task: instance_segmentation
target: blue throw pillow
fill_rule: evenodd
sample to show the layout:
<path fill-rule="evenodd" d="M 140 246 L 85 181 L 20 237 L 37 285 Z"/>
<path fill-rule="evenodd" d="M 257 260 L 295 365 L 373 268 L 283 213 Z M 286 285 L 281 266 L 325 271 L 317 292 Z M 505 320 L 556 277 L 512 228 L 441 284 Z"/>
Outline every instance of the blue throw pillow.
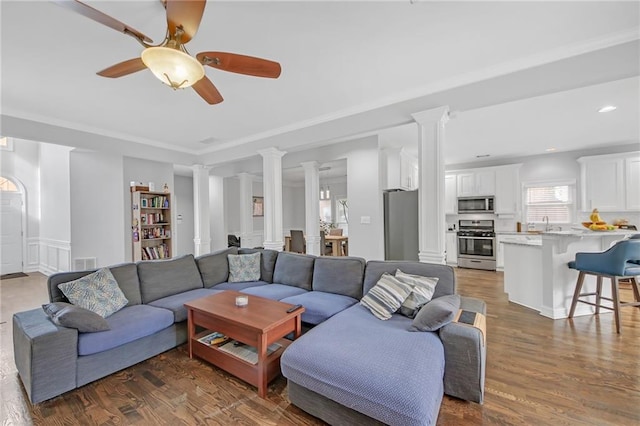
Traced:
<path fill-rule="evenodd" d="M 110 329 L 108 322 L 102 317 L 96 313 L 68 303 L 62 302 L 55 302 L 42 305 L 44 311 L 55 324 L 63 327 L 74 328 L 81 332 L 94 332 L 105 331 Z"/>
<path fill-rule="evenodd" d="M 435 331 L 453 321 L 454 317 L 460 307 L 460 296 L 455 294 L 440 297 L 432 300 L 426 304 L 419 310 L 408 331 Z"/>

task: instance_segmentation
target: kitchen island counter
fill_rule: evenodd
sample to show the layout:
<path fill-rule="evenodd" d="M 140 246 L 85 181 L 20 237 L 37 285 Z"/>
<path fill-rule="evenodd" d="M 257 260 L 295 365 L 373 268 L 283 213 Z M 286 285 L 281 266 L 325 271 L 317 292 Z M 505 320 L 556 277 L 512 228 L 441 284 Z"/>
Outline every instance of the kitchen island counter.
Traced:
<path fill-rule="evenodd" d="M 509 300 L 539 311 L 541 315 L 554 319 L 567 318 L 578 273 L 566 265 L 574 259 L 577 252 L 599 252 L 607 250 L 613 243 L 639 232 L 627 230 L 603 231 L 604 232 L 570 230 L 566 231 L 544 232 L 541 236 L 539 242 L 532 240 L 524 242 L 503 240 L 504 248 L 504 290 L 509 296 Z M 580 304 L 575 311 L 575 316 L 591 314 L 595 311 L 591 306 Z M 586 277 L 584 292 L 595 291 L 595 277 Z M 610 297 L 610 286 L 604 285 L 603 290 L 604 296 Z"/>

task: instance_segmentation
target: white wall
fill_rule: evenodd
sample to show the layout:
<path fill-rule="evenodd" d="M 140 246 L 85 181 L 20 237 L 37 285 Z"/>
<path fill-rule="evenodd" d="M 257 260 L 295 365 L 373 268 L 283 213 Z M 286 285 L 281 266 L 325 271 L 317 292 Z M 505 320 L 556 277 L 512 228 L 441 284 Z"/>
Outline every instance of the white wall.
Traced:
<path fill-rule="evenodd" d="M 355 147 L 347 156 L 347 188 L 349 199 L 349 255 L 362 257 L 368 260 L 384 260 L 384 241 L 383 234 L 384 224 L 381 185 L 379 173 L 379 153 L 377 137 L 370 137 L 361 140 L 359 146 Z"/>
<path fill-rule="evenodd" d="M 72 250 L 71 225 L 70 161 L 70 154 L 71 148 L 63 146 L 43 143 L 40 146 L 40 186 L 41 190 L 40 207 L 40 253 L 39 257 L 40 269 L 48 273 L 72 270 L 71 255 Z"/>
<path fill-rule="evenodd" d="M 174 217 L 173 238 L 176 239 L 174 256 L 178 256 L 191 253 L 194 253 L 194 205 L 193 178 L 184 176 L 175 175 L 174 177 L 173 206 L 172 212 Z"/>
<path fill-rule="evenodd" d="M 119 212 L 125 223 L 120 233 L 125 236 L 125 260 L 132 261 L 131 223 L 131 206 L 130 181 L 140 182 L 147 184 L 152 181 L 155 185 L 155 191 L 162 192 L 165 182 L 169 187 L 170 193 L 174 193 L 175 188 L 174 183 L 174 173 L 172 164 L 129 157 L 123 157 L 121 178 L 123 178 L 120 195 L 124 208 Z M 176 253 L 176 239 L 172 239 L 172 253 Z M 175 214 L 172 208 L 172 229 L 176 226 L 175 221 Z"/>
<path fill-rule="evenodd" d="M 283 206 L 283 231 L 285 235 L 290 235 L 290 230 L 292 229 L 305 230 L 305 187 L 297 185 L 285 184 L 283 187 L 283 194 L 282 198 Z"/>
<path fill-rule="evenodd" d="M 0 175 L 10 178 L 22 186 L 25 192 L 25 212 L 26 216 L 24 233 L 26 241 L 23 260 L 25 272 L 33 272 L 39 270 L 40 203 L 39 151 L 40 143 L 21 139 L 13 138 L 13 151 L 0 151 Z"/>
<path fill-rule="evenodd" d="M 72 259 L 95 257 L 98 268 L 131 260 L 131 235 L 130 216 L 128 224 L 125 224 L 123 212 L 125 211 L 123 191 L 128 191 L 128 186 L 123 183 L 123 159 L 120 155 L 75 150 L 70 153 L 70 185 L 71 201 L 70 206 Z M 128 253 L 124 249 L 128 247 Z"/>
<path fill-rule="evenodd" d="M 234 177 L 224 178 L 223 185 L 224 218 L 225 228 L 225 234 L 231 234 L 240 235 L 240 217 L 239 213 L 240 193 L 240 183 L 238 178 Z"/>

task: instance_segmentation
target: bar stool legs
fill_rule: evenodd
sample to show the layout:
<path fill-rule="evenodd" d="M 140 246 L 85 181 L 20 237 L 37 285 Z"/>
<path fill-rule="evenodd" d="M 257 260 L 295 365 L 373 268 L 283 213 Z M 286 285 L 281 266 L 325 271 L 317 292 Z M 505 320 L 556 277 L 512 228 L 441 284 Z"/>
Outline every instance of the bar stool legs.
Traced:
<path fill-rule="evenodd" d="M 604 275 L 599 274 L 595 274 L 597 279 L 595 292 L 586 293 L 582 293 L 582 288 L 584 283 L 584 279 L 587 272 L 583 271 L 579 271 L 579 273 L 568 318 L 573 318 L 575 311 L 578 302 L 590 305 L 595 306 L 595 314 L 599 314 L 601 308 L 612 310 L 614 314 L 616 332 L 620 335 L 620 308 L 624 306 L 631 306 L 640 307 L 640 290 L 638 280 L 634 277 L 607 276 L 611 281 L 611 298 L 602 296 L 602 282 Z M 620 281 L 628 281 L 631 285 L 635 302 L 620 302 L 619 287 Z M 595 303 L 580 299 L 589 296 L 596 296 Z M 611 307 L 602 305 L 602 299 L 613 302 Z"/>

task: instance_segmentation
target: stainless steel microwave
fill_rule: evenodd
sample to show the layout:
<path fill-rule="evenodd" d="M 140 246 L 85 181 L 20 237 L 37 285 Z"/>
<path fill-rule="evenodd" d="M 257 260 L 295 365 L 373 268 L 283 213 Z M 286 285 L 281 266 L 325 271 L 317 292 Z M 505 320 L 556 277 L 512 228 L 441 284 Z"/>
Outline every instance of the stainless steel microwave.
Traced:
<path fill-rule="evenodd" d="M 457 208 L 459 214 L 477 213 L 494 213 L 494 197 L 490 196 L 484 196 L 480 197 L 459 197 L 457 202 L 458 210 Z"/>

